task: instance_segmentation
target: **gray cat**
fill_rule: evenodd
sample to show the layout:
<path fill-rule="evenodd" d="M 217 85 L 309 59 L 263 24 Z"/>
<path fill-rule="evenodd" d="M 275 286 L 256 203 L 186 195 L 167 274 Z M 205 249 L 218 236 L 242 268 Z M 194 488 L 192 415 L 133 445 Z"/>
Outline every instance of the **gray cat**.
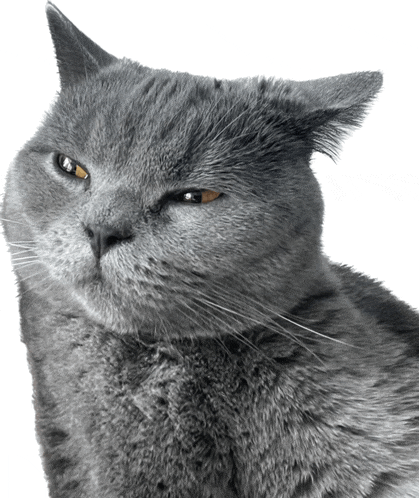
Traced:
<path fill-rule="evenodd" d="M 9 172 L 3 209 L 4 227 L 19 283 L 22 332 L 34 381 L 37 427 L 51 498 L 415 498 L 419 497 L 419 316 L 374 281 L 345 266 L 331 264 L 321 250 L 323 204 L 319 187 L 309 167 L 313 150 L 334 156 L 344 136 L 359 124 L 383 82 L 380 73 L 358 73 L 305 82 L 263 79 L 217 80 L 149 68 L 111 56 L 86 37 L 51 3 L 47 12 L 59 68 L 61 92 L 38 132 L 21 150 Z"/>

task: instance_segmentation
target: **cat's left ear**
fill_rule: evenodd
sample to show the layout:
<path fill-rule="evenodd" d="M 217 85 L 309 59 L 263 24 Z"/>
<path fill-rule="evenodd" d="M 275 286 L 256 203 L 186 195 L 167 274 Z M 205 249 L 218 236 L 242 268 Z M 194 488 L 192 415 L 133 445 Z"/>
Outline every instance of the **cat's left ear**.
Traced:
<path fill-rule="evenodd" d="M 108 66 L 118 59 L 102 49 L 79 30 L 74 24 L 69 21 L 55 5 L 48 1 L 46 7 L 46 12 L 53 41 L 59 70 L 61 86 L 63 88 L 72 85 L 85 78 L 90 74 L 96 73 L 100 68 Z"/>
<path fill-rule="evenodd" d="M 299 82 L 293 82 L 293 90 L 297 96 L 296 101 L 302 104 L 296 114 L 295 118 L 301 133 L 307 137 L 311 143 L 312 149 L 328 155 L 334 160 L 337 156 L 342 140 L 352 130 L 360 126 L 367 112 L 370 105 L 382 86 L 383 78 L 381 72 L 361 72 L 314 80 Z"/>

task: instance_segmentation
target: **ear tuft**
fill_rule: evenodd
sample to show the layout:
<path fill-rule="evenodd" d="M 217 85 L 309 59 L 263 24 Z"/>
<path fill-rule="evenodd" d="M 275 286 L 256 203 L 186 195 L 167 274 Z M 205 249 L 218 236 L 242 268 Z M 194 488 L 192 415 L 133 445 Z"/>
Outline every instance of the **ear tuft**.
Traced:
<path fill-rule="evenodd" d="M 379 92 L 383 82 L 383 75 L 379 72 L 362 72 L 303 82 L 295 82 L 294 90 L 303 104 L 300 108 L 299 114 L 296 118 L 303 132 L 311 142 L 313 150 L 323 153 L 336 160 L 342 140 L 354 129 L 360 126 L 373 100 Z"/>
<path fill-rule="evenodd" d="M 98 72 L 100 68 L 108 66 L 117 60 L 116 58 L 102 49 L 85 35 L 65 17 L 59 9 L 52 3 L 48 2 L 46 6 L 46 12 L 53 41 L 59 70 L 61 85 L 62 88 L 75 84 L 89 75 Z"/>

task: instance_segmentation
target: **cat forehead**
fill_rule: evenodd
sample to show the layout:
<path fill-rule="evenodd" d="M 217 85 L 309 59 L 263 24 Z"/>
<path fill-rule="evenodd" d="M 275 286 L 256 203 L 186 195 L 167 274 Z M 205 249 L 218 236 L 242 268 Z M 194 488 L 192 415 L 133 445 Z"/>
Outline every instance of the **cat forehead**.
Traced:
<path fill-rule="evenodd" d="M 227 82 L 163 70 L 151 70 L 130 61 L 121 61 L 77 85 L 62 92 L 53 113 L 52 126 L 56 144 L 67 143 L 69 149 L 75 146 L 82 150 L 84 154 L 105 166 L 109 164 L 113 167 L 131 162 L 141 166 L 146 170 L 148 162 L 155 175 L 159 170 L 176 177 L 182 174 L 192 174 L 194 165 L 199 161 L 201 174 L 205 173 L 205 163 L 211 173 L 230 156 L 237 157 L 237 149 L 257 133 L 261 127 L 255 127 L 255 119 L 263 121 L 272 110 L 263 97 L 267 87 L 274 84 L 258 79 Z M 278 109 L 273 109 L 274 113 L 278 121 Z"/>
<path fill-rule="evenodd" d="M 277 167 L 285 160 L 290 164 L 301 158 L 307 160 L 312 151 L 318 151 L 336 157 L 341 141 L 350 129 L 359 126 L 369 104 L 381 86 L 382 78 L 380 73 L 358 73 L 304 82 L 256 78 L 227 81 L 164 70 L 154 70 L 125 59 L 113 59 L 110 63 L 62 86 L 62 90 L 46 127 L 57 147 L 67 144 L 69 150 L 80 150 L 97 163 L 113 167 L 129 164 L 144 165 L 144 173 L 148 163 L 154 174 L 160 171 L 177 176 L 191 173 L 199 163 L 199 173 L 224 173 L 233 166 L 238 174 L 258 166 L 258 176 L 264 164 Z"/>
<path fill-rule="evenodd" d="M 85 110 L 91 113 L 96 110 L 98 116 L 108 113 L 121 119 L 135 118 L 141 120 L 152 117 L 156 124 L 166 116 L 176 113 L 177 122 L 182 124 L 182 117 L 186 115 L 190 116 L 202 108 L 208 108 L 207 116 L 211 119 L 218 113 L 232 109 L 233 105 L 238 107 L 237 112 L 242 112 L 244 106 L 249 114 L 253 111 L 260 112 L 260 105 L 269 103 L 279 113 L 284 106 L 285 100 L 292 92 L 292 86 L 283 81 L 263 78 L 247 78 L 235 80 L 218 80 L 214 78 L 199 76 L 183 73 L 151 69 L 134 62 L 123 59 L 72 87 L 63 89 L 60 99 L 65 103 L 65 109 L 71 112 L 71 106 L 79 112 Z"/>

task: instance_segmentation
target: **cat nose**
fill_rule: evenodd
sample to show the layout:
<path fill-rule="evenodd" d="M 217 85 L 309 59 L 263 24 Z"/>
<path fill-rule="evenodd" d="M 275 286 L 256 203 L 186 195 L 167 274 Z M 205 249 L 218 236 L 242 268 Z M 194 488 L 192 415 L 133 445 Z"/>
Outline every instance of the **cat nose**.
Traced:
<path fill-rule="evenodd" d="M 114 246 L 122 241 L 130 239 L 134 236 L 128 227 L 117 228 L 104 225 L 91 224 L 85 227 L 86 233 L 90 240 L 91 247 L 95 256 L 98 260 Z"/>

